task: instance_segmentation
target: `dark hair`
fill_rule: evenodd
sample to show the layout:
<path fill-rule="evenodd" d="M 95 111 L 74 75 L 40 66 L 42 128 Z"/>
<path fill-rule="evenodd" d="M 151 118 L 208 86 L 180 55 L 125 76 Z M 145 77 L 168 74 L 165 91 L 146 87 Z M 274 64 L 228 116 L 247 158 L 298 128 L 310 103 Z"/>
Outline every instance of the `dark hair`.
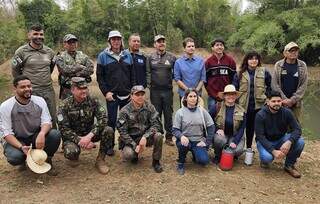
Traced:
<path fill-rule="evenodd" d="M 183 44 L 184 49 L 185 48 L 188 42 L 193 42 L 194 44 L 194 39 L 193 39 L 189 37 L 188 37 L 184 39 L 182 44 Z"/>
<path fill-rule="evenodd" d="M 278 97 L 282 98 L 280 92 L 272 90 L 272 92 L 271 90 L 269 94 L 267 94 L 267 98 L 270 99 L 273 97 Z"/>
<path fill-rule="evenodd" d="M 31 81 L 27 76 L 23 75 L 18 75 L 20 76 L 15 77 L 13 81 L 14 88 L 15 87 L 17 87 L 18 83 L 23 80 L 27 80 Z"/>
<path fill-rule="evenodd" d="M 225 47 L 225 41 L 221 38 L 217 38 L 215 39 L 211 42 L 211 47 L 212 47 L 218 42 L 222 43 Z"/>
<path fill-rule="evenodd" d="M 29 32 L 33 30 L 36 31 L 42 31 L 43 30 L 43 26 L 39 24 L 34 24 L 30 26 L 28 30 Z"/>
<path fill-rule="evenodd" d="M 248 70 L 248 60 L 254 58 L 252 57 L 257 57 L 258 61 L 258 66 L 261 66 L 261 56 L 258 52 L 254 51 L 251 51 L 249 52 L 245 55 L 241 65 L 240 68 L 239 75 L 239 79 L 243 78 L 242 77 L 242 74 L 246 71 Z"/>
<path fill-rule="evenodd" d="M 197 101 L 196 106 L 198 104 L 199 98 L 198 92 L 197 92 L 195 88 L 190 88 L 185 91 L 185 95 L 184 95 L 182 103 L 184 107 L 185 106 L 186 108 L 187 104 L 187 99 L 188 95 L 192 92 L 195 92 L 197 96 Z"/>

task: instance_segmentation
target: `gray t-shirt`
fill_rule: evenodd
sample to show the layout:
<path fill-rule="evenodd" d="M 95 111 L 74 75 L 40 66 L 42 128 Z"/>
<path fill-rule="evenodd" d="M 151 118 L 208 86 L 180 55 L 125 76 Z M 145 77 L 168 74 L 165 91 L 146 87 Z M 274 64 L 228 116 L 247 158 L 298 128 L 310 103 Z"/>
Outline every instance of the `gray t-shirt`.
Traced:
<path fill-rule="evenodd" d="M 197 107 L 195 111 L 191 111 L 186 107 L 181 107 L 176 113 L 175 118 L 173 123 L 173 127 L 178 129 L 181 130 L 182 134 L 183 135 L 187 137 L 190 141 L 204 141 L 205 143 L 205 138 L 203 134 L 204 130 L 204 124 L 203 124 L 205 121 L 205 126 L 208 127 L 214 124 L 212 119 L 208 112 L 204 109 L 200 107 Z M 200 111 L 202 111 L 202 115 L 201 113 Z M 202 117 L 203 114 L 203 119 Z"/>
<path fill-rule="evenodd" d="M 40 97 L 36 96 L 31 96 L 31 99 L 29 103 L 25 105 L 21 104 L 13 97 L 10 98 L 2 103 L 0 107 L 0 138 L 10 135 L 14 135 L 17 138 L 26 138 L 35 134 L 38 132 L 43 124 L 51 124 L 51 117 L 46 103 L 44 99 Z"/>

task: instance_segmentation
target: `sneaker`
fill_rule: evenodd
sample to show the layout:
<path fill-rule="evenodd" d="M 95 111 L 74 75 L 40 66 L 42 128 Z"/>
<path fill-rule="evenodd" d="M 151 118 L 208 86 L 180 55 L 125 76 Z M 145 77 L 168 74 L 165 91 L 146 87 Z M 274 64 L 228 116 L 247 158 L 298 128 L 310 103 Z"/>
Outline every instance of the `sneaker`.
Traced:
<path fill-rule="evenodd" d="M 163 169 L 159 161 L 160 160 L 153 160 L 152 165 L 153 168 L 156 173 L 160 173 L 164 170 Z"/>
<path fill-rule="evenodd" d="M 184 164 L 182 163 L 178 163 L 177 168 L 177 172 L 178 170 L 179 175 L 184 175 L 185 171 Z"/>
<path fill-rule="evenodd" d="M 260 167 L 264 169 L 268 169 L 270 167 L 268 163 L 260 162 Z"/>
<path fill-rule="evenodd" d="M 111 156 L 111 157 L 114 156 L 115 152 L 113 149 L 109 149 L 106 151 L 106 155 Z"/>
<path fill-rule="evenodd" d="M 286 166 L 285 165 L 284 170 L 293 177 L 295 178 L 299 178 L 301 177 L 301 173 L 293 166 Z"/>

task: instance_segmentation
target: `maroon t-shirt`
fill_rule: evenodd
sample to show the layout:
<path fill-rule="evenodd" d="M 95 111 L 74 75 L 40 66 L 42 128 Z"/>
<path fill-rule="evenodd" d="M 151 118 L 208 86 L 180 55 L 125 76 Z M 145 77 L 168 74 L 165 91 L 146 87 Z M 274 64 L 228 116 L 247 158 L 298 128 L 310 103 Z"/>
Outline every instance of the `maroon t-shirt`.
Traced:
<path fill-rule="evenodd" d="M 218 96 L 217 96 L 219 92 L 223 91 L 225 86 L 232 83 L 232 81 L 233 77 L 236 72 L 236 64 L 234 60 L 230 55 L 224 54 L 220 60 L 213 54 L 213 55 L 208 58 L 205 63 L 206 73 L 206 77 L 207 81 L 205 85 L 208 95 L 218 100 Z"/>

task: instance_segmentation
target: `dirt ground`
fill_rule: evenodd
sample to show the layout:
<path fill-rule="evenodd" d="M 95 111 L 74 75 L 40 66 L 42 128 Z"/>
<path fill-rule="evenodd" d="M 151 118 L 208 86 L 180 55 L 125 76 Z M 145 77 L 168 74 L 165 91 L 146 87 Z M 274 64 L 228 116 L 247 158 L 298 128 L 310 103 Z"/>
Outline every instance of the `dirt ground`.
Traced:
<path fill-rule="evenodd" d="M 255 154 L 254 165 L 245 167 L 242 156 L 236 163 L 232 171 L 222 171 L 212 163 L 205 168 L 192 163 L 190 154 L 187 161 L 185 175 L 179 176 L 176 171 L 177 148 L 164 145 L 162 163 L 164 167 L 164 172 L 160 174 L 155 173 L 151 167 L 151 148 L 142 154 L 138 165 L 122 162 L 118 150 L 114 157 L 109 157 L 105 160 L 110 167 L 110 173 L 106 175 L 99 174 L 94 167 L 94 163 L 97 153 L 97 149 L 90 151 L 82 151 L 80 158 L 80 165 L 74 168 L 70 166 L 68 162 L 60 152 L 54 156 L 54 165 L 59 169 L 59 176 L 51 177 L 47 175 L 38 175 L 28 170 L 22 172 L 8 164 L 3 154 L 0 154 L 0 188 L 1 196 L 0 203 L 101 203 L 223 203 L 320 203 L 319 186 L 320 181 L 320 141 L 306 141 L 305 149 L 297 165 L 303 176 L 299 179 L 294 179 L 283 171 L 282 162 L 278 161 L 273 164 L 269 170 L 260 169 L 258 155 Z M 8 62 L 0 67 L 0 73 L 9 75 Z M 91 88 L 91 94 L 102 97 L 94 83 Z M 57 92 L 56 72 L 53 76 Z"/>

